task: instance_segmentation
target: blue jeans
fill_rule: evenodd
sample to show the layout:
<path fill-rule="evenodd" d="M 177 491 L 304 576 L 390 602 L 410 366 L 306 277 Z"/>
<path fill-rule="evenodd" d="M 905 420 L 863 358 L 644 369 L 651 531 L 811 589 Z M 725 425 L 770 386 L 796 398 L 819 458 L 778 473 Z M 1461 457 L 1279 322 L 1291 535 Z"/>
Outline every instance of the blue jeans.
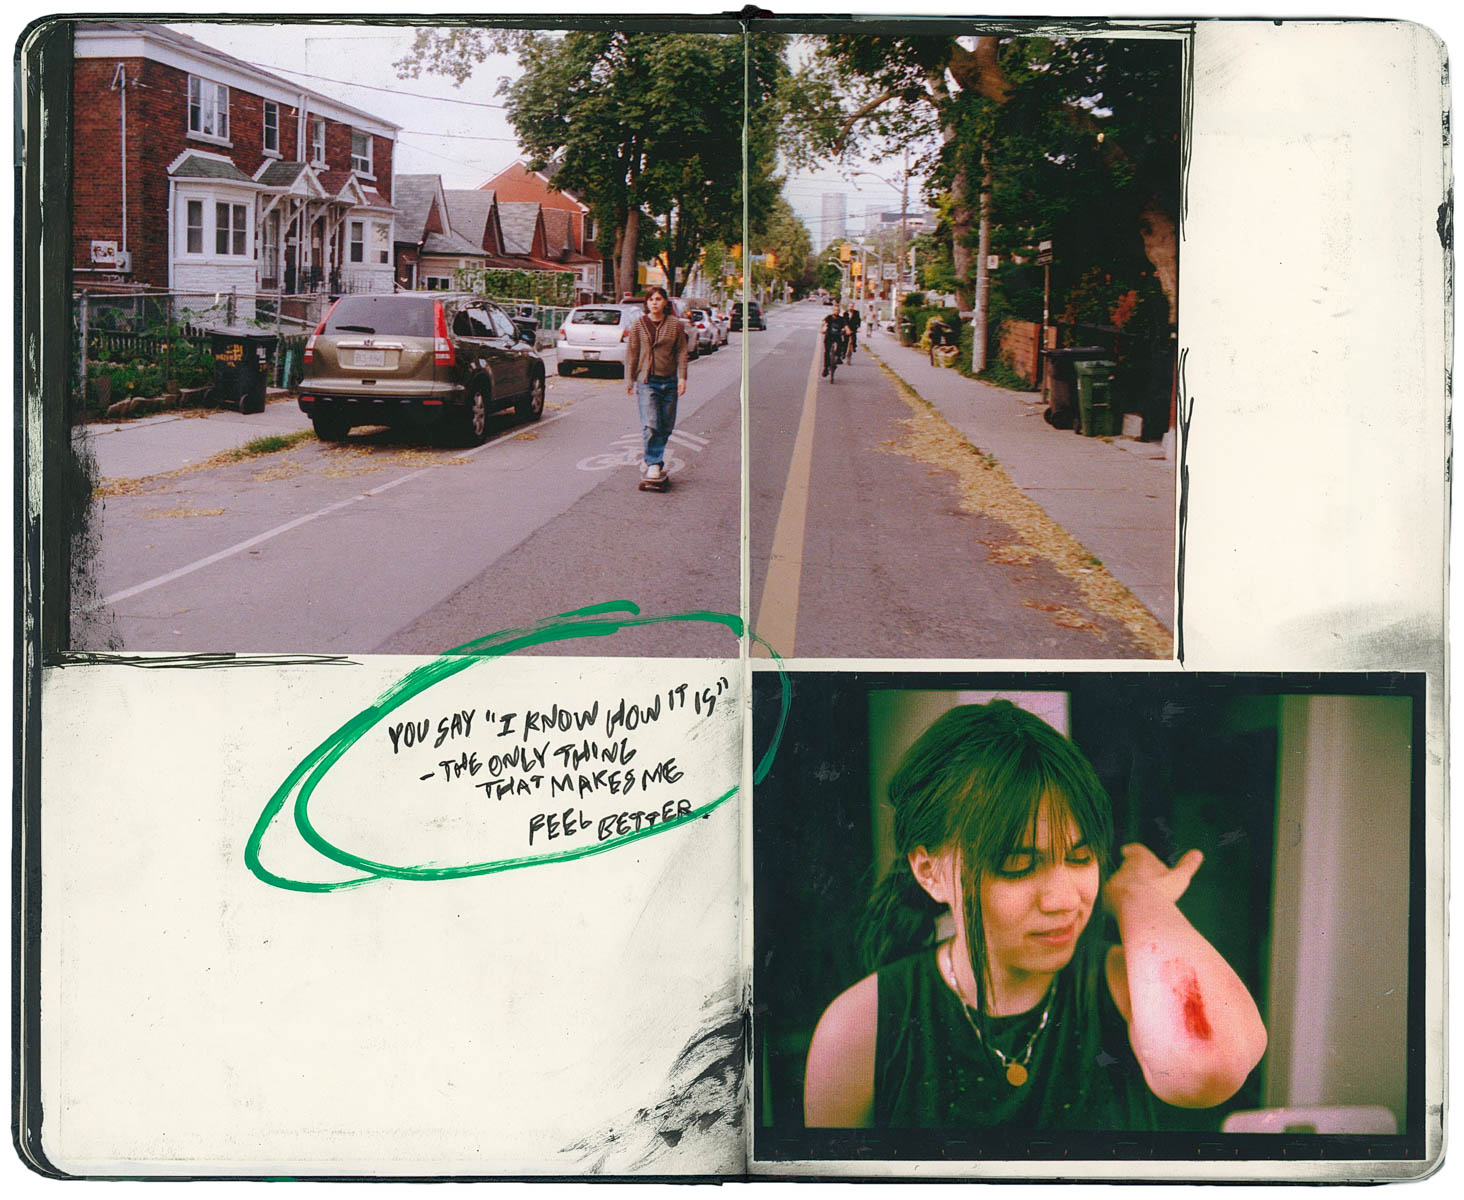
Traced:
<path fill-rule="evenodd" d="M 678 378 L 649 376 L 646 382 L 636 384 L 639 411 L 642 427 L 645 463 L 649 465 L 663 462 L 665 444 L 676 426 Z"/>

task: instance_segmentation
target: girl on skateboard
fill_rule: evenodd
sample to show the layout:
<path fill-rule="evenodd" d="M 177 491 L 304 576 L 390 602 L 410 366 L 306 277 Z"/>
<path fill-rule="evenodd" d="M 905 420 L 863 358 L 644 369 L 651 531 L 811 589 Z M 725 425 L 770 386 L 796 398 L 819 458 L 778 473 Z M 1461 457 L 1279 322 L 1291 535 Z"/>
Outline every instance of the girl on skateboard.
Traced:
<path fill-rule="evenodd" d="M 630 327 L 626 364 L 627 394 L 636 391 L 643 436 L 644 462 L 642 470 L 645 483 L 659 487 L 665 484 L 664 450 L 668 439 L 675 427 L 678 398 L 685 393 L 689 351 L 687 336 L 682 322 L 669 312 L 669 295 L 661 286 L 653 286 L 646 292 L 646 312 Z"/>

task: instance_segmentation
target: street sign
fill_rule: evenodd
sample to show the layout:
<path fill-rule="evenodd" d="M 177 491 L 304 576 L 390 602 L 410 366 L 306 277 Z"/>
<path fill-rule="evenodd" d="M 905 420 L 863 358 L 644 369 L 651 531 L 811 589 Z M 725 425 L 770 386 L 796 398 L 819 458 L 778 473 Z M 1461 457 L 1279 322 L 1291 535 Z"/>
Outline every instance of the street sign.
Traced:
<path fill-rule="evenodd" d="M 1052 241 L 1040 241 L 1038 247 L 1038 255 L 1036 261 L 1037 265 L 1049 265 L 1053 262 Z"/>
<path fill-rule="evenodd" d="M 883 280 L 892 281 L 896 279 L 896 263 L 883 263 L 881 271 L 881 276 Z"/>
<path fill-rule="evenodd" d="M 993 254 L 989 254 L 987 257 L 987 270 L 994 270 L 998 268 L 999 264 L 999 255 Z"/>

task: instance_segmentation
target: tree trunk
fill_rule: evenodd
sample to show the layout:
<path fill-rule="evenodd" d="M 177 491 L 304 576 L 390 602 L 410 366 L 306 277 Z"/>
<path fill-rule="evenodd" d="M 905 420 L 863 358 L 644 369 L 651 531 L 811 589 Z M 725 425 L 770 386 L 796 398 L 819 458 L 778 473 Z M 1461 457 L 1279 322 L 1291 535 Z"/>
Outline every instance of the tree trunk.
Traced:
<path fill-rule="evenodd" d="M 641 211 L 633 204 L 627 211 L 616 272 L 616 287 L 620 296 L 635 294 L 637 287 L 638 236 Z"/>
<path fill-rule="evenodd" d="M 975 287 L 971 277 L 971 253 L 968 241 L 972 228 L 976 221 L 976 214 L 971 205 L 967 171 L 958 165 L 952 181 L 950 218 L 952 241 L 952 263 L 955 276 L 959 307 L 964 310 L 973 309 L 975 302 Z M 952 129 L 949 136 L 955 136 Z"/>
<path fill-rule="evenodd" d="M 1168 320 L 1171 327 L 1177 323 L 1177 243 L 1176 228 L 1173 216 L 1150 197 L 1144 203 L 1139 214 L 1139 229 L 1145 252 L 1165 293 L 1169 308 Z"/>

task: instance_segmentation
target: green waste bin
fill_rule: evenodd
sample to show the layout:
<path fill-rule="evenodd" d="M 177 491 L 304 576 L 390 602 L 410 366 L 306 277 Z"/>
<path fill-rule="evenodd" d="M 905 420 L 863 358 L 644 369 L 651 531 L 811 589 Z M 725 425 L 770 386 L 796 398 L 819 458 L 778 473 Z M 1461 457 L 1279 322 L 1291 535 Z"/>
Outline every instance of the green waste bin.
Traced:
<path fill-rule="evenodd" d="M 1115 431 L 1115 417 L 1112 381 L 1115 362 L 1101 360 L 1075 361 L 1073 365 L 1077 378 L 1078 408 L 1081 431 L 1086 436 L 1112 436 Z"/>
<path fill-rule="evenodd" d="M 264 412 L 267 386 L 272 373 L 273 359 L 278 339 L 274 333 L 262 333 L 256 329 L 226 326 L 209 330 L 215 365 L 213 399 L 215 403 L 247 413 Z"/>

